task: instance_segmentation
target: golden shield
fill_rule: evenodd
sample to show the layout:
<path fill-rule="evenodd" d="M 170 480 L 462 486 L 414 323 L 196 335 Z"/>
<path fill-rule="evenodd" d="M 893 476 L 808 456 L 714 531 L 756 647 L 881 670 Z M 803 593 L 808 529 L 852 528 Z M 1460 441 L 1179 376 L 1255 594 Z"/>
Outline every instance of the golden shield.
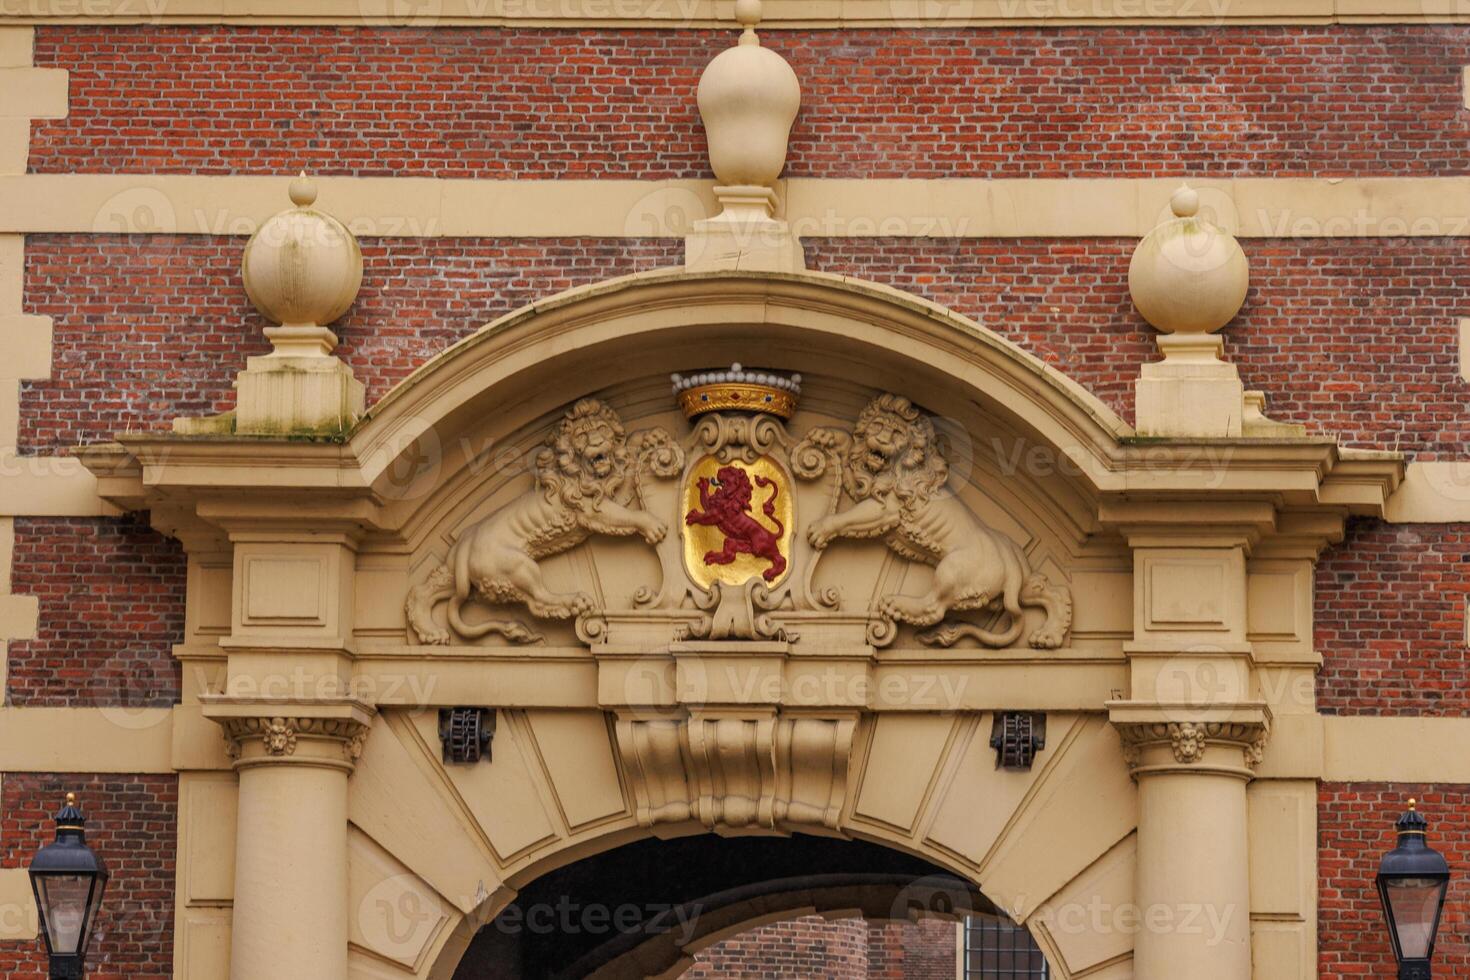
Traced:
<path fill-rule="evenodd" d="M 773 586 L 789 575 L 794 531 L 794 507 L 789 478 L 783 469 L 767 456 L 748 464 L 740 462 L 721 463 L 712 456 L 703 456 L 689 471 L 684 488 L 683 544 L 686 567 L 692 579 L 706 590 L 716 581 L 737 586 L 757 577 Z"/>

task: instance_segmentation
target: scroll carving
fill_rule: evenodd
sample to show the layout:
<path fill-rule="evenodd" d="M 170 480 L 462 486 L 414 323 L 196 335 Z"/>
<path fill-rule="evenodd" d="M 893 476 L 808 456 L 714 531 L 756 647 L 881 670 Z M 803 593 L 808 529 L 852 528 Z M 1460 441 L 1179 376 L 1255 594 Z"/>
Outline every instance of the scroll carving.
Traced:
<path fill-rule="evenodd" d="M 872 400 L 861 414 L 852 433 L 830 428 L 815 429 L 793 450 L 797 474 L 810 479 L 823 475 L 833 464 L 840 466 L 841 487 L 854 506 L 827 514 L 808 525 L 807 538 L 820 551 L 839 538 L 880 539 L 900 557 L 934 566 L 934 584 L 925 595 L 892 594 L 881 599 L 876 612 L 883 621 L 931 628 L 919 635 L 922 642 L 947 647 L 967 636 L 990 648 L 1014 645 L 1025 629 L 1024 606 L 1045 609 L 1046 619 L 1027 639 L 1032 647 L 1051 650 L 1063 644 L 1070 628 L 1072 607 L 1070 590 L 1031 570 L 1023 552 L 1011 539 L 989 527 L 952 493 L 943 492 L 950 470 L 931 421 L 904 397 L 887 393 Z M 959 621 L 943 622 L 951 611 L 1003 609 L 1008 621 L 998 631 Z M 891 634 L 891 628 L 878 627 L 878 635 Z"/>
<path fill-rule="evenodd" d="M 536 642 L 542 637 L 519 619 L 494 618 L 472 623 L 463 618 L 463 607 L 472 601 L 520 604 L 536 619 L 591 618 L 596 611 L 592 597 L 584 592 L 558 593 L 547 587 L 538 561 L 573 548 L 594 534 L 616 536 L 638 535 L 656 546 L 668 533 L 668 524 L 642 509 L 644 473 L 667 478 L 678 474 L 683 465 L 683 453 L 664 429 L 649 429 L 627 435 L 619 415 L 598 399 L 583 399 L 567 412 L 534 460 L 537 487 L 466 530 L 454 543 L 445 562 L 409 593 L 405 608 L 411 630 L 425 644 L 448 644 L 454 635 L 467 640 L 497 633 L 516 643 Z M 447 628 L 438 625 L 432 613 L 439 603 L 447 603 Z"/>

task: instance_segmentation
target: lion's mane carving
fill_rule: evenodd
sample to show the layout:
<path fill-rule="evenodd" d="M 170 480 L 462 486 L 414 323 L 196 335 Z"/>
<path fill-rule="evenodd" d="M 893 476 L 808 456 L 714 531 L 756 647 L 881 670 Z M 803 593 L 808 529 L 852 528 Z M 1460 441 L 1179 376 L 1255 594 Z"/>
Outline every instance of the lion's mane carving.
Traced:
<path fill-rule="evenodd" d="M 641 510 L 640 473 L 645 469 L 661 477 L 675 476 L 682 466 L 682 453 L 663 429 L 647 429 L 628 436 L 617 413 L 597 399 L 581 399 L 564 416 L 533 461 L 537 487 L 464 531 L 452 546 L 445 562 L 410 592 L 405 607 L 410 629 L 422 643 L 446 644 L 453 634 L 468 640 L 495 633 L 517 642 L 534 642 L 541 637 L 519 620 L 492 619 L 472 624 L 462 620 L 463 605 L 475 598 L 491 603 L 523 603 L 536 618 L 565 619 L 593 612 L 593 599 L 585 593 L 556 593 L 546 587 L 538 561 L 572 548 L 594 534 L 621 536 L 638 534 L 654 545 L 668 533 L 666 524 Z M 447 601 L 448 630 L 440 627 L 431 615 L 435 605 Z"/>
<path fill-rule="evenodd" d="M 1045 608 L 1047 619 L 1028 639 L 1033 648 L 1057 648 L 1063 643 L 1071 624 L 1071 592 L 1031 571 L 1023 553 L 1011 539 L 989 527 L 952 493 L 942 493 L 949 470 L 932 422 L 905 397 L 884 393 L 865 406 L 851 434 L 830 428 L 814 430 L 794 454 L 812 459 L 817 452 L 831 453 L 841 461 L 843 490 L 855 502 L 852 508 L 820 518 L 807 530 L 811 546 L 822 550 L 837 538 L 878 538 L 903 557 L 935 566 L 932 589 L 923 596 L 893 595 L 882 598 L 878 612 L 889 620 L 934 628 L 951 611 L 1001 607 L 1008 615 L 1008 625 L 997 632 L 970 623 L 948 622 L 920 635 L 924 642 L 947 646 L 969 636 L 989 647 L 1013 645 L 1024 629 L 1024 606 Z"/>

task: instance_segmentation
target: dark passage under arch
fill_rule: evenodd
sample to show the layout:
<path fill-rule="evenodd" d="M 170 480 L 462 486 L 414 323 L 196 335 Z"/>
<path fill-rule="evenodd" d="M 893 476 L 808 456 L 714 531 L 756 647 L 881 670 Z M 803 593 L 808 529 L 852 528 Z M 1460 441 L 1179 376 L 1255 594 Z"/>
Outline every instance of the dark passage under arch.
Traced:
<path fill-rule="evenodd" d="M 706 834 L 666 840 L 651 839 L 628 844 L 564 866 L 528 884 L 505 910 L 475 936 L 454 975 L 455 980 L 579 980 L 595 973 L 603 977 L 643 977 L 675 966 L 689 942 L 755 918 L 831 910 L 855 911 L 870 919 L 907 918 L 920 914 L 954 915 L 998 913 L 975 887 L 920 858 L 870 843 L 796 834 L 790 837 L 722 837 Z"/>

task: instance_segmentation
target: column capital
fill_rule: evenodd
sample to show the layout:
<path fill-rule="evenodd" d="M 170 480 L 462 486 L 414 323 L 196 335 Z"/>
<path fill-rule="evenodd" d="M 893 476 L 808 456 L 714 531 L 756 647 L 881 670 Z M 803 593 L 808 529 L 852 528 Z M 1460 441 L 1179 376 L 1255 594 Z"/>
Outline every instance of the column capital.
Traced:
<path fill-rule="evenodd" d="M 1263 703 L 1196 705 L 1147 704 L 1135 702 L 1109 702 L 1110 719 L 1120 735 L 1124 758 L 1135 778 L 1160 773 L 1196 773 L 1234 776 L 1246 780 L 1253 778 L 1255 768 L 1262 760 L 1271 729 L 1269 708 Z"/>
<path fill-rule="evenodd" d="M 215 695 L 202 697 L 205 716 L 219 723 L 236 770 L 265 765 L 319 766 L 351 772 L 359 758 L 375 712 L 372 707 L 350 699 L 326 699 L 311 701 L 238 698 Z"/>

